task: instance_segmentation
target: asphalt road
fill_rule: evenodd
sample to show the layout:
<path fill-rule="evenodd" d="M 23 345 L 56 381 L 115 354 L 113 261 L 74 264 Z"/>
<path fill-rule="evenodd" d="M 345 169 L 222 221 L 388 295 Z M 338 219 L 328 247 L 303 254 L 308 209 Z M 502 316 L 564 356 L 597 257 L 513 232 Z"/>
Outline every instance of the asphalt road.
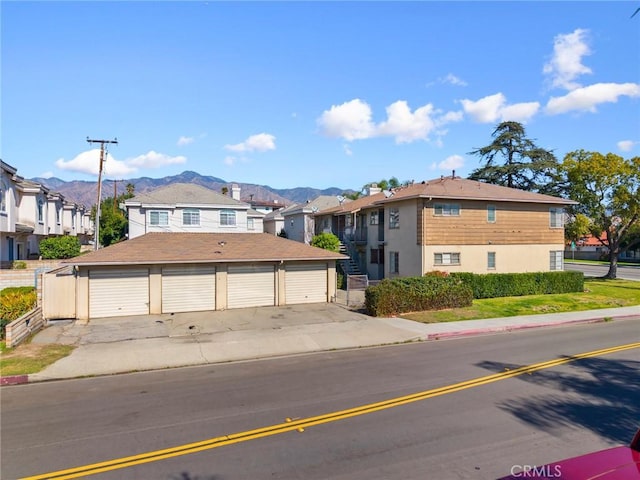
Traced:
<path fill-rule="evenodd" d="M 519 465 L 535 465 L 630 441 L 640 416 L 640 318 L 606 323 L 309 355 L 268 360 L 8 387 L 1 388 L 1 478 L 5 480 L 57 471 L 140 454 L 123 469 L 121 464 L 104 464 L 111 470 L 91 476 L 100 479 L 250 480 L 271 479 L 489 479 L 504 476 Z M 576 360 L 573 355 L 638 342 L 633 348 Z M 519 367 L 561 358 L 565 363 L 520 374 Z M 456 384 L 460 385 L 441 391 L 433 390 Z M 347 410 L 367 405 L 361 412 Z M 370 406 L 389 399 L 391 404 Z M 423 391 L 417 399 L 406 396 Z M 183 449 L 159 452 L 180 445 Z M 72 478 L 64 475 L 44 478 Z"/>
<path fill-rule="evenodd" d="M 609 268 L 609 264 L 590 264 L 572 263 L 568 260 L 565 260 L 565 270 L 582 271 L 587 277 L 600 277 L 606 275 Z M 617 278 L 622 279 L 640 281 L 640 266 L 622 266 L 618 265 L 617 272 Z"/>

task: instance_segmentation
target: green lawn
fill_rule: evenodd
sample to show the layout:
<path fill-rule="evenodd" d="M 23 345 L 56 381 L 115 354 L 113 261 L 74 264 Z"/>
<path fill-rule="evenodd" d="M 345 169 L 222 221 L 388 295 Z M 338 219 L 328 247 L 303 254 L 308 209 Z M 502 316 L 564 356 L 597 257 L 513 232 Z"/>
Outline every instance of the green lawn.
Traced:
<path fill-rule="evenodd" d="M 0 347 L 1 356 L 0 357 L 0 375 L 5 376 L 30 374 L 39 372 L 49 365 L 70 354 L 75 347 L 74 346 L 55 344 L 44 344 L 40 345 L 32 344 L 26 344 L 10 349 L 6 348 L 3 341 Z"/>
<path fill-rule="evenodd" d="M 436 311 L 429 311 L 401 314 L 402 318 L 425 323 L 447 322 L 451 321 L 501 317 L 586 310 L 640 305 L 640 282 L 620 280 L 585 279 L 585 291 L 579 293 L 540 295 L 474 300 L 472 306 L 468 307 Z"/>

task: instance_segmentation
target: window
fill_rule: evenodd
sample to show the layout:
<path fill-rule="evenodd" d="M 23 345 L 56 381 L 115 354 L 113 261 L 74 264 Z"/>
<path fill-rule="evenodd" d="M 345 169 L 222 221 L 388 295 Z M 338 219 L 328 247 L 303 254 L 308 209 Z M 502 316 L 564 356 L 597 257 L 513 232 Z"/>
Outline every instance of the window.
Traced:
<path fill-rule="evenodd" d="M 399 274 L 399 252 L 395 252 L 391 251 L 389 253 L 389 261 L 390 265 L 389 272 L 393 274 Z"/>
<path fill-rule="evenodd" d="M 553 207 L 549 209 L 550 217 L 550 228 L 564 228 L 564 208 L 559 208 Z"/>
<path fill-rule="evenodd" d="M 0 212 L 6 212 L 6 199 L 7 191 L 6 187 L 2 184 L 0 184 Z"/>
<path fill-rule="evenodd" d="M 60 225 L 61 221 L 61 217 L 62 207 L 57 209 L 56 210 L 56 224 L 59 225 Z"/>
<path fill-rule="evenodd" d="M 235 226 L 236 224 L 236 212 L 233 210 L 222 210 L 220 213 L 220 221 L 221 225 L 226 226 Z"/>
<path fill-rule="evenodd" d="M 488 252 L 487 255 L 487 268 L 492 270 L 496 268 L 496 252 Z"/>
<path fill-rule="evenodd" d="M 460 265 L 460 253 L 456 252 L 454 253 L 451 252 L 447 253 L 434 253 L 434 265 Z"/>
<path fill-rule="evenodd" d="M 558 251 L 550 251 L 550 271 L 563 271 L 563 250 Z"/>
<path fill-rule="evenodd" d="M 247 226 L 248 230 L 254 230 L 254 219 L 252 218 L 248 218 L 247 221 Z"/>
<path fill-rule="evenodd" d="M 185 209 L 182 214 L 183 220 L 183 226 L 200 226 L 200 211 L 196 209 Z"/>
<path fill-rule="evenodd" d="M 495 205 L 488 205 L 487 208 L 487 221 L 490 223 L 495 223 L 496 221 L 496 209 Z"/>
<path fill-rule="evenodd" d="M 370 263 L 373 264 L 379 264 L 380 262 L 379 253 L 380 255 L 380 250 L 378 249 L 371 248 L 370 251 Z"/>
<path fill-rule="evenodd" d="M 352 216 L 349 214 L 345 216 L 345 226 L 348 227 L 352 226 Z"/>
<path fill-rule="evenodd" d="M 149 224 L 153 226 L 168 226 L 169 222 L 169 218 L 168 212 L 164 211 L 149 211 Z"/>
<path fill-rule="evenodd" d="M 392 229 L 399 229 L 399 209 L 397 208 L 390 208 L 389 213 L 389 228 Z"/>
<path fill-rule="evenodd" d="M 372 211 L 370 214 L 370 225 L 378 225 L 379 223 L 379 218 L 378 211 Z"/>
<path fill-rule="evenodd" d="M 37 215 L 38 221 L 39 223 L 43 223 L 43 213 L 44 203 L 42 199 L 38 200 L 37 209 Z"/>
<path fill-rule="evenodd" d="M 434 214 L 437 216 L 460 216 L 460 204 L 448 204 L 438 203 L 434 205 Z"/>

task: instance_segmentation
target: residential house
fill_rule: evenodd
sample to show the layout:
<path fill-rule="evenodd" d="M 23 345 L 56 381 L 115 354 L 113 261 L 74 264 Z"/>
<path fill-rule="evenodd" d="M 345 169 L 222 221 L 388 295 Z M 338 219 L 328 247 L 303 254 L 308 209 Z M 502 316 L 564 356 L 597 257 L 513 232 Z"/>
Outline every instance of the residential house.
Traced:
<path fill-rule="evenodd" d="M 56 275 L 52 274 L 45 278 L 45 286 L 54 285 L 43 305 L 44 318 L 52 318 L 49 313 L 64 311 L 56 302 L 62 302 L 73 307 L 75 317 L 81 320 L 102 317 L 157 314 L 263 306 L 270 306 L 329 302 L 334 300 L 336 292 L 336 261 L 343 259 L 343 255 L 265 233 L 252 235 L 244 233 L 160 233 L 154 232 L 61 262 L 74 267 L 74 298 L 55 294 Z M 62 283 L 59 291 L 69 292 Z"/>
<path fill-rule="evenodd" d="M 317 212 L 332 208 L 351 201 L 351 200 L 341 196 L 319 196 L 314 199 L 303 203 L 292 205 L 280 211 L 284 224 L 283 228 L 286 234 L 287 238 L 304 243 L 309 244 L 316 232 L 315 221 L 315 215 Z"/>
<path fill-rule="evenodd" d="M 129 240 L 151 232 L 201 232 L 214 233 L 218 232 L 263 233 L 263 220 L 264 214 L 253 209 L 247 203 L 240 201 L 240 188 L 234 184 L 231 189 L 231 196 L 222 194 L 208 188 L 196 184 L 176 183 L 147 192 L 126 200 L 122 205 L 127 210 L 129 222 Z"/>
<path fill-rule="evenodd" d="M 256 210 L 265 214 L 268 214 L 275 211 L 281 210 L 287 206 L 286 204 L 277 200 L 272 201 L 266 200 L 254 200 L 253 196 L 249 199 L 244 199 L 243 201 L 250 204 L 252 209 Z"/>
<path fill-rule="evenodd" d="M 82 242 L 87 243 L 93 233 L 93 229 L 88 212 L 82 206 L 66 201 L 63 196 L 38 183 L 27 180 L 17 174 L 17 168 L 0 161 L 1 168 L 0 185 L 0 260 L 3 264 L 18 260 L 39 258 L 39 246 L 42 239 L 56 235 L 79 235 Z M 83 231 L 76 228 L 79 212 L 82 212 Z M 65 216 L 65 209 L 72 213 Z"/>
<path fill-rule="evenodd" d="M 285 220 L 282 214 L 282 210 L 275 210 L 266 214 L 263 220 L 264 226 L 264 231 L 271 234 L 276 235 L 281 235 L 284 231 L 286 235 L 286 232 L 284 229 L 285 224 Z"/>
<path fill-rule="evenodd" d="M 328 213 L 334 218 L 330 229 L 350 245 L 349 252 L 358 251 L 359 264 L 372 280 L 402 276 L 421 276 L 431 271 L 491 273 L 563 270 L 564 235 L 564 206 L 577 203 L 570 200 L 450 176 L 410 185 L 364 197 L 354 208 L 321 211 L 316 216 L 324 219 Z"/>

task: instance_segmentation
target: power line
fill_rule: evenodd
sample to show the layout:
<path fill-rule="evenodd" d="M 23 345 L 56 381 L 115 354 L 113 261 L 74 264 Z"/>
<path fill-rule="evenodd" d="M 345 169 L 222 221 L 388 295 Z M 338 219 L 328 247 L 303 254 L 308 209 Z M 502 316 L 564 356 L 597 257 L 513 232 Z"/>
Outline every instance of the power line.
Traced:
<path fill-rule="evenodd" d="M 105 159 L 105 144 L 118 144 L 117 137 L 113 140 L 91 139 L 87 136 L 86 141 L 91 144 L 96 143 L 100 143 L 99 175 L 98 180 L 98 187 L 97 200 L 94 241 L 94 250 L 98 250 L 99 246 L 99 231 L 101 202 L 102 178 L 103 166 Z"/>

